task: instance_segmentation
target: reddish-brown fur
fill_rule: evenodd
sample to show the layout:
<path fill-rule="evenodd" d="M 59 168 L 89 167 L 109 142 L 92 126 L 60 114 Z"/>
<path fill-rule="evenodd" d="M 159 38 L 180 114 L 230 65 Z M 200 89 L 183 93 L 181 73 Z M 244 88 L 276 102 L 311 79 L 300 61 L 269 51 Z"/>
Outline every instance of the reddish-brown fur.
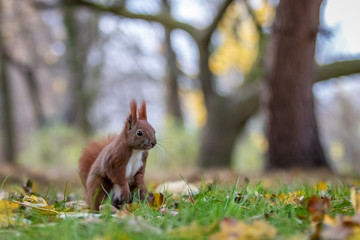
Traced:
<path fill-rule="evenodd" d="M 98 210 L 102 201 L 106 199 L 111 190 L 115 184 L 119 185 L 121 189 L 121 199 L 118 199 L 120 203 L 131 199 L 131 191 L 139 188 L 141 200 L 146 195 L 146 189 L 144 181 L 144 177 L 146 162 L 148 151 L 156 145 L 155 131 L 147 121 L 146 105 L 143 101 L 139 111 L 139 119 L 137 116 L 137 109 L 136 102 L 133 100 L 130 105 L 130 113 L 126 120 L 125 125 L 122 131 L 119 135 L 113 135 L 99 141 L 90 143 L 84 150 L 79 162 L 79 170 L 81 179 L 86 185 L 86 203 L 94 210 Z M 131 179 L 126 179 L 126 167 L 134 150 L 142 150 L 142 165 Z M 138 135 L 139 129 L 142 133 L 141 136 Z"/>
<path fill-rule="evenodd" d="M 86 187 L 86 181 L 91 168 L 91 167 L 105 146 L 115 139 L 116 135 L 110 135 L 98 141 L 93 141 L 89 143 L 83 151 L 81 156 L 79 160 L 79 174 L 82 182 Z"/>

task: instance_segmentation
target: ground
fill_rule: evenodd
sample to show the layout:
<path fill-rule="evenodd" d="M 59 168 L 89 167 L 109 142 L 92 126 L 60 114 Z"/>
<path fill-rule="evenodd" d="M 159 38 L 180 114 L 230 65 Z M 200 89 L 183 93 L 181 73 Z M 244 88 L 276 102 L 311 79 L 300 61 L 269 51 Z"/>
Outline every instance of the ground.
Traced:
<path fill-rule="evenodd" d="M 100 212 L 93 214 L 84 206 L 82 186 L 76 177 L 70 177 L 69 171 L 56 174 L 43 174 L 39 171 L 30 171 L 14 167 L 1 168 L 0 174 L 14 172 L 1 186 L 0 205 L 0 239 L 150 239 L 305 239 L 314 238 L 350 239 L 358 236 L 360 227 L 360 195 L 358 191 L 359 183 L 356 179 L 340 177 L 325 170 L 307 171 L 294 170 L 286 172 L 280 171 L 254 175 L 237 174 L 229 170 L 184 170 L 184 174 L 168 171 L 153 173 L 149 172 L 147 177 L 148 187 L 154 194 L 149 195 L 148 201 L 124 205 L 119 210 L 111 207 L 109 203 L 104 204 Z M 192 191 L 171 189 L 164 190 L 157 185 L 174 181 L 182 183 L 185 188 L 194 185 Z M 28 181 L 26 187 L 21 187 L 26 176 L 33 178 L 33 186 Z"/>

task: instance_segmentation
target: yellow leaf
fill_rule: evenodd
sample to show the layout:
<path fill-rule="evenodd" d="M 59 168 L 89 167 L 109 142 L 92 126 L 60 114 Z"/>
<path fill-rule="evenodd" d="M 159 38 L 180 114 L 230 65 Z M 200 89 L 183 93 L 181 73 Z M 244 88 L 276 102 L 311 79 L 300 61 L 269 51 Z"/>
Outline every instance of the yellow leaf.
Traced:
<path fill-rule="evenodd" d="M 156 208 L 160 208 L 165 202 L 165 201 L 164 197 L 162 193 L 154 193 L 149 195 L 148 199 L 150 206 Z"/>
<path fill-rule="evenodd" d="M 26 202 L 14 202 L 20 205 L 25 207 L 30 208 L 37 210 L 40 214 L 45 215 L 56 215 L 59 213 L 54 209 L 56 208 L 52 205 L 49 206 L 47 205 L 39 207 L 37 204 Z"/>
<path fill-rule="evenodd" d="M 325 191 L 323 192 L 327 191 L 327 184 L 324 180 L 323 182 L 320 182 L 316 184 L 316 190 L 319 191 Z"/>
<path fill-rule="evenodd" d="M 12 213 L 8 214 L 4 214 L 0 213 L 0 227 L 8 227 L 15 224 L 15 220 L 13 218 L 14 214 Z"/>
<path fill-rule="evenodd" d="M 41 207 L 48 206 L 47 202 L 41 197 L 40 196 L 30 195 L 26 195 L 25 197 L 24 195 L 23 201 L 24 203 L 28 203 L 34 206 Z"/>
<path fill-rule="evenodd" d="M 323 219 L 324 224 L 328 225 L 332 227 L 335 227 L 340 225 L 340 221 L 339 217 L 332 218 L 327 214 L 324 215 L 324 221 Z"/>
<path fill-rule="evenodd" d="M 218 28 L 219 32 L 223 39 L 221 44 L 210 57 L 209 64 L 210 69 L 214 74 L 221 75 L 228 73 L 230 70 L 235 69 L 239 70 L 244 73 L 249 72 L 257 56 L 259 37 L 253 20 L 247 13 L 245 5 L 240 2 L 235 2 L 229 6 L 228 10 L 219 24 Z M 224 78 L 225 82 L 228 78 Z"/>
<path fill-rule="evenodd" d="M 125 204 L 123 208 L 126 210 L 130 212 L 133 212 L 139 209 L 140 208 L 140 204 L 137 202 L 132 202 L 134 203 Z"/>
<path fill-rule="evenodd" d="M 191 225 L 181 227 L 170 231 L 168 233 L 169 238 L 180 239 L 203 239 L 205 235 L 210 233 L 214 231 L 217 226 L 217 223 L 215 222 L 207 226 L 203 226 L 199 225 L 195 222 L 194 222 L 190 224 Z"/>
<path fill-rule="evenodd" d="M 200 127 L 204 125 L 206 121 L 207 117 L 207 112 L 205 106 L 205 102 L 204 97 L 202 91 L 198 90 L 193 90 L 195 91 L 186 92 L 188 93 L 184 94 L 185 100 L 185 105 L 189 112 L 191 117 L 191 121 L 195 123 L 195 125 L 199 126 Z"/>
<path fill-rule="evenodd" d="M 360 211 L 360 192 L 358 191 L 356 191 L 355 187 L 352 187 L 350 191 L 351 195 L 350 198 L 351 196 L 351 202 L 354 209 L 355 213 L 359 213 Z"/>
<path fill-rule="evenodd" d="M 267 27 L 271 26 L 272 23 L 275 16 L 275 10 L 274 6 L 270 5 L 268 1 L 264 0 L 262 1 L 262 5 L 260 8 L 256 9 L 255 10 L 256 19 L 262 26 Z"/>
<path fill-rule="evenodd" d="M 277 232 L 275 228 L 264 221 L 254 221 L 253 223 L 249 224 L 230 218 L 225 218 L 220 224 L 220 231 L 210 236 L 210 240 L 225 239 L 234 239 L 243 240 L 250 239 L 254 240 L 267 239 L 273 239 L 277 236 Z"/>
<path fill-rule="evenodd" d="M 15 210 L 18 209 L 19 205 L 19 204 L 13 202 L 8 200 L 1 200 L 0 203 L 0 213 L 6 214 Z"/>
<path fill-rule="evenodd" d="M 347 236 L 346 239 L 347 240 L 356 240 L 360 239 L 360 228 L 359 226 L 355 226 L 357 227 L 354 227 L 352 233 Z"/>
<path fill-rule="evenodd" d="M 19 205 L 18 204 L 8 200 L 0 200 L 0 227 L 8 227 L 14 224 L 15 222 L 16 221 L 12 218 L 15 216 L 14 211 L 18 209 Z"/>

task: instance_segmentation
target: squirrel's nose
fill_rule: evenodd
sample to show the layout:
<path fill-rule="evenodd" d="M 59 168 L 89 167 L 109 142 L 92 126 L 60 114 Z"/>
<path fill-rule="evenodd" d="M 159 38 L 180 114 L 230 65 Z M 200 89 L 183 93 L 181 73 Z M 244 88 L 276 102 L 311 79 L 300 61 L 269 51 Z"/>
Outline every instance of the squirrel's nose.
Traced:
<path fill-rule="evenodd" d="M 152 141 L 151 140 L 151 144 L 153 148 L 156 144 L 156 140 Z"/>

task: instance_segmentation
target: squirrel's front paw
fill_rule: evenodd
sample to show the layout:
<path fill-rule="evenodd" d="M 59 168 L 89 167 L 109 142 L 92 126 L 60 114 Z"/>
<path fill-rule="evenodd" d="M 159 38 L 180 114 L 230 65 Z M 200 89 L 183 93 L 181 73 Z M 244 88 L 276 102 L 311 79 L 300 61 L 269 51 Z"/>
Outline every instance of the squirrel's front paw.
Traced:
<path fill-rule="evenodd" d="M 122 205 L 126 203 L 132 202 L 132 196 L 129 187 L 126 188 L 126 187 L 121 188 L 119 185 L 114 185 L 113 194 L 112 192 L 111 201 L 112 205 L 118 208 Z"/>
<path fill-rule="evenodd" d="M 121 193 L 120 200 L 124 203 L 128 203 L 132 201 L 132 197 L 129 187 L 125 188 L 123 188 Z"/>

